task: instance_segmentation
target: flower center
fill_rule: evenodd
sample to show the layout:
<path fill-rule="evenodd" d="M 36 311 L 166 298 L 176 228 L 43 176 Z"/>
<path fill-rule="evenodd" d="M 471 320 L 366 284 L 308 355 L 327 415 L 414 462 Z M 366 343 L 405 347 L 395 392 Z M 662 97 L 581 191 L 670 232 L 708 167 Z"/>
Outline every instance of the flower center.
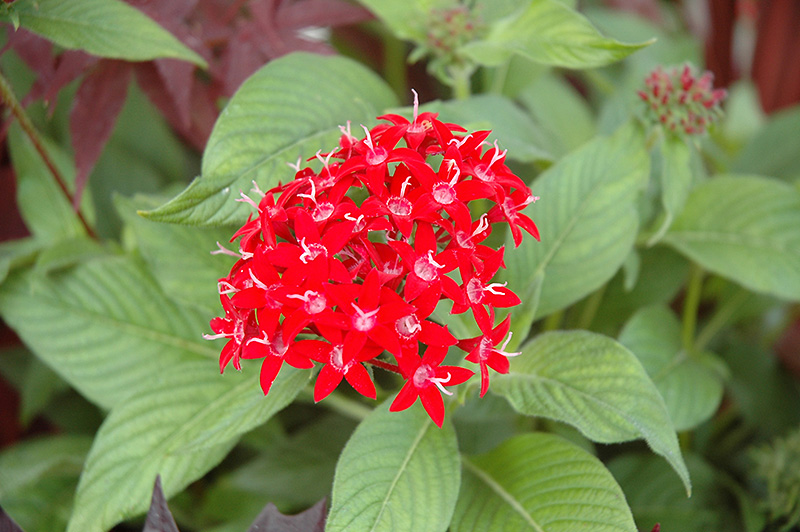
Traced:
<path fill-rule="evenodd" d="M 404 339 L 412 339 L 422 328 L 416 316 L 413 314 L 408 315 L 397 320 L 395 326 L 396 330 Z"/>
<path fill-rule="evenodd" d="M 472 278 L 467 284 L 466 289 L 466 293 L 469 300 L 472 304 L 479 304 L 483 299 L 483 294 L 484 290 L 481 282 L 476 278 Z"/>
<path fill-rule="evenodd" d="M 441 182 L 433 186 L 432 193 L 434 200 L 440 204 L 444 205 L 448 205 L 454 202 L 457 197 L 453 188 L 449 183 Z"/>
<path fill-rule="evenodd" d="M 438 269 L 444 268 L 444 265 L 441 265 L 435 262 L 432 256 L 433 252 L 428 250 L 428 255 L 417 259 L 414 265 L 414 273 L 423 280 L 429 282 L 439 278 Z"/>
<path fill-rule="evenodd" d="M 331 349 L 330 356 L 330 362 L 333 367 L 338 370 L 342 371 L 346 369 L 343 359 L 343 345 L 336 345 Z"/>
<path fill-rule="evenodd" d="M 361 332 L 367 332 L 373 329 L 377 322 L 377 317 L 378 309 L 367 312 L 364 311 L 354 303 L 351 303 L 356 312 L 352 319 L 353 328 Z"/>
<path fill-rule="evenodd" d="M 475 166 L 474 171 L 475 176 L 482 181 L 490 183 L 495 180 L 495 175 L 491 168 L 483 163 L 481 163 Z"/>
<path fill-rule="evenodd" d="M 389 153 L 384 147 L 378 146 L 373 149 L 369 150 L 366 155 L 366 161 L 368 165 L 373 166 L 378 165 L 382 163 L 388 158 Z"/>
<path fill-rule="evenodd" d="M 315 222 L 320 222 L 326 220 L 334 213 L 335 207 L 329 202 L 325 202 L 317 205 L 312 212 L 312 217 Z"/>
<path fill-rule="evenodd" d="M 305 264 L 315 259 L 321 255 L 327 255 L 327 250 L 321 243 L 316 243 L 306 244 L 305 238 L 301 238 L 300 245 L 303 250 L 303 252 L 300 257 L 301 262 Z"/>
<path fill-rule="evenodd" d="M 418 388 L 424 387 L 425 383 L 435 377 L 435 373 L 431 367 L 426 364 L 422 364 L 424 365 L 419 366 L 415 372 L 412 379 L 413 385 Z"/>
<path fill-rule="evenodd" d="M 407 216 L 411 214 L 412 208 L 412 203 L 408 200 L 402 197 L 393 196 L 388 199 L 387 204 L 388 209 L 396 216 Z"/>
<path fill-rule="evenodd" d="M 304 305 L 304 309 L 307 313 L 312 315 L 317 314 L 323 311 L 326 307 L 327 302 L 325 296 L 313 291 L 307 294 L 307 299 Z"/>

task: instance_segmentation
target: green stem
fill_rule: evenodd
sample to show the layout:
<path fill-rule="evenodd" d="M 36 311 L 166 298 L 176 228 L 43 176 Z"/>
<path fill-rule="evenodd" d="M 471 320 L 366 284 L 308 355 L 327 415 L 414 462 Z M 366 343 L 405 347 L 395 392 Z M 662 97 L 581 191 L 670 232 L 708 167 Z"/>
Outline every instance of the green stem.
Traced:
<path fill-rule="evenodd" d="M 607 286 L 607 282 L 599 289 L 594 292 L 586 301 L 584 305 L 579 319 L 578 326 L 579 329 L 589 329 L 596 315 L 603 298 Z"/>
<path fill-rule="evenodd" d="M 383 66 L 385 79 L 395 92 L 401 101 L 405 101 L 408 96 L 408 84 L 406 64 L 406 54 L 405 43 L 397 38 L 388 30 L 383 33 L 384 57 L 384 64 Z"/>
<path fill-rule="evenodd" d="M 27 114 L 15 95 L 12 88 L 1 72 L 0 74 L 0 99 L 10 110 L 19 123 L 21 127 L 32 143 L 35 149 L 43 161 L 70 205 L 74 205 L 74 199 L 67 186 L 65 180 L 45 149 L 38 133 L 30 118 Z M 83 215 L 79 208 L 75 208 L 75 212 L 80 222 L 89 236 L 95 239 L 98 237 Z"/>
<path fill-rule="evenodd" d="M 704 272 L 699 265 L 692 263 L 690 270 L 689 283 L 687 289 L 684 302 L 683 316 L 682 343 L 684 350 L 690 354 L 693 352 L 698 310 L 701 296 L 702 285 Z"/>
<path fill-rule="evenodd" d="M 510 65 L 509 60 L 503 64 L 495 69 L 491 81 L 491 85 L 490 92 L 496 94 L 502 94 L 504 89 L 507 78 Z"/>
<path fill-rule="evenodd" d="M 471 86 L 470 81 L 472 72 L 471 68 L 460 66 L 454 66 L 449 69 L 450 77 L 452 81 L 453 93 L 455 99 L 462 100 L 468 99 L 471 94 Z"/>
<path fill-rule="evenodd" d="M 700 331 L 694 344 L 697 351 L 702 351 L 713 338 L 718 333 L 725 327 L 733 316 L 750 297 L 750 292 L 740 287 L 739 291 L 718 308 L 708 321 L 704 328 Z"/>
<path fill-rule="evenodd" d="M 556 330 L 560 328 L 564 315 L 564 310 L 562 309 L 547 316 L 544 321 L 542 328 L 543 332 Z"/>

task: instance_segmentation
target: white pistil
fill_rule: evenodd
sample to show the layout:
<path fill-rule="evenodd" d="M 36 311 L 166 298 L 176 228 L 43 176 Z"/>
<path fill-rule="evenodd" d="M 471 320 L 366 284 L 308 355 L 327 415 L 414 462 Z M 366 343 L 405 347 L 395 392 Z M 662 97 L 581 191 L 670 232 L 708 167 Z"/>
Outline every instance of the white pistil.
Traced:
<path fill-rule="evenodd" d="M 517 356 L 521 354 L 521 352 L 515 352 L 509 353 L 505 351 L 507 346 L 511 340 L 513 335 L 513 331 L 509 331 L 508 335 L 506 339 L 500 348 L 501 349 L 494 349 L 494 351 L 503 356 L 508 357 L 513 357 Z"/>
<path fill-rule="evenodd" d="M 266 193 L 262 191 L 258 185 L 255 180 L 252 181 L 253 187 L 251 190 L 254 194 L 255 193 L 262 198 L 266 195 Z"/>
<path fill-rule="evenodd" d="M 257 278 L 251 269 L 249 273 L 251 279 L 256 286 L 261 289 L 265 290 L 265 291 L 270 289 L 263 282 Z"/>
<path fill-rule="evenodd" d="M 302 158 L 298 157 L 297 161 L 294 163 L 287 162 L 286 164 L 296 172 L 300 172 L 301 168 L 301 164 Z"/>
<path fill-rule="evenodd" d="M 240 291 L 230 283 L 226 281 L 218 281 L 218 291 L 219 295 L 226 294 L 235 293 Z"/>
<path fill-rule="evenodd" d="M 221 333 L 219 334 L 203 334 L 202 337 L 206 340 L 213 340 L 223 338 L 229 338 L 233 336 L 233 333 Z"/>
<path fill-rule="evenodd" d="M 472 233 L 471 237 L 474 237 L 483 232 L 489 227 L 488 217 L 489 216 L 485 213 L 480 216 L 478 224 L 475 229 Z"/>
<path fill-rule="evenodd" d="M 302 194 L 298 193 L 297 196 L 300 197 L 309 199 L 315 204 L 313 205 L 317 205 L 316 196 L 316 192 L 315 183 L 312 178 L 309 180 L 311 187 L 311 193 L 309 194 Z"/>
<path fill-rule="evenodd" d="M 408 186 L 410 186 L 410 183 L 412 176 L 409 175 L 403 182 L 401 185 L 400 196 L 402 199 Z"/>

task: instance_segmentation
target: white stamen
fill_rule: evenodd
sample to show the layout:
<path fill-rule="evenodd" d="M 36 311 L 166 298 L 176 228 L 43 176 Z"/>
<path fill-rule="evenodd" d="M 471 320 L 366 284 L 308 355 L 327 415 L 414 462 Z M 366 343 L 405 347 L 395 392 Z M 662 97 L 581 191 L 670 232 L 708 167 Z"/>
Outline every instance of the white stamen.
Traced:
<path fill-rule="evenodd" d="M 239 291 L 236 287 L 226 281 L 218 281 L 218 292 L 220 295 L 225 294 L 235 293 Z"/>
<path fill-rule="evenodd" d="M 291 168 L 295 170 L 295 172 L 300 172 L 301 168 L 301 164 L 302 158 L 298 157 L 297 161 L 295 163 L 291 163 L 287 162 L 286 164 Z"/>
<path fill-rule="evenodd" d="M 427 380 L 429 380 L 443 393 L 449 396 L 453 396 L 453 393 L 445 389 L 443 385 L 448 383 L 451 378 L 451 374 L 448 372 L 446 377 L 442 378 L 431 377 Z"/>
<path fill-rule="evenodd" d="M 223 334 L 225 333 L 221 333 L 219 334 L 203 334 L 202 337 L 207 340 L 213 340 L 223 338 L 228 338 L 232 337 L 233 333 Z"/>
<path fill-rule="evenodd" d="M 262 191 L 258 185 L 255 180 L 252 181 L 253 187 L 251 190 L 251 192 L 255 193 L 262 198 L 266 195 L 265 192 Z"/>
<path fill-rule="evenodd" d="M 297 194 L 298 197 L 306 198 L 311 200 L 314 204 L 314 205 L 318 205 L 315 197 L 316 195 L 315 183 L 313 179 L 309 179 L 309 180 L 311 187 L 311 193 L 309 194 Z"/>
<path fill-rule="evenodd" d="M 505 283 L 492 283 L 484 287 L 483 288 L 484 291 L 487 291 L 495 295 L 503 295 L 503 292 L 497 291 L 498 288 L 505 287 L 507 286 L 507 282 L 503 282 Z"/>
<path fill-rule="evenodd" d="M 405 192 L 408 186 L 410 186 L 410 182 L 412 178 L 413 177 L 409 175 L 403 182 L 401 186 L 400 197 L 404 197 Z"/>
<path fill-rule="evenodd" d="M 456 148 L 460 148 L 472 137 L 472 133 L 460 139 L 459 138 L 455 138 L 451 139 L 448 143 L 448 145 L 452 144 L 456 144 Z"/>
<path fill-rule="evenodd" d="M 251 269 L 249 273 L 250 273 L 250 277 L 254 284 L 258 287 L 264 290 L 268 290 L 268 287 L 262 281 L 257 278 Z"/>
<path fill-rule="evenodd" d="M 259 207 L 257 203 L 243 192 L 240 192 L 240 199 L 236 199 L 235 201 L 239 202 L 243 202 L 247 203 L 257 210 L 259 210 Z"/>
<path fill-rule="evenodd" d="M 361 126 L 364 130 L 366 134 L 366 138 L 364 139 L 364 143 L 369 147 L 371 151 L 375 150 L 372 138 L 370 132 L 367 128 L 367 127 L 362 124 Z"/>
<path fill-rule="evenodd" d="M 412 123 L 415 123 L 418 117 L 419 99 L 417 91 L 412 88 L 411 91 L 412 92 L 414 96 L 413 113 L 413 118 Z"/>
<path fill-rule="evenodd" d="M 242 259 L 241 255 L 224 247 L 217 241 L 218 250 L 211 251 L 210 254 L 214 255 L 223 254 Z"/>
<path fill-rule="evenodd" d="M 511 340 L 513 335 L 513 331 L 509 331 L 509 333 L 505 341 L 499 350 L 494 350 L 505 357 L 513 357 L 517 356 L 521 354 L 521 352 L 515 352 L 509 353 L 505 351 L 507 346 Z"/>
<path fill-rule="evenodd" d="M 494 143 L 495 152 L 492 157 L 491 161 L 488 166 L 490 167 L 496 162 L 501 159 L 505 157 L 507 150 L 500 151 L 499 146 L 498 148 L 497 140 L 495 140 Z"/>
<path fill-rule="evenodd" d="M 489 227 L 488 217 L 489 216 L 485 213 L 480 216 L 478 225 L 477 225 L 475 230 L 472 233 L 471 237 L 474 237 L 483 232 Z"/>

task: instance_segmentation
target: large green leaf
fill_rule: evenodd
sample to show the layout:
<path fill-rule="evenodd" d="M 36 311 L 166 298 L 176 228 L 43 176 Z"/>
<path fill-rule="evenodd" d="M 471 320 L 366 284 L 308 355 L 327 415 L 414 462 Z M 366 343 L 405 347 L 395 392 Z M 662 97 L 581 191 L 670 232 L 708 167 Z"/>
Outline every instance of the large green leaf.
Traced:
<path fill-rule="evenodd" d="M 154 478 L 160 474 L 164 491 L 167 496 L 175 494 L 221 461 L 242 434 L 260 424 L 291 402 L 307 381 L 308 372 L 285 368 L 265 398 L 258 387 L 258 372 L 242 373 L 233 372 L 220 376 L 214 364 L 202 359 L 197 360 L 185 359 L 169 368 L 160 379 L 150 379 L 150 386 L 113 408 L 98 432 L 76 492 L 75 509 L 68 527 L 69 532 L 89 532 L 105 530 L 122 520 L 144 512 L 149 506 Z"/>
<path fill-rule="evenodd" d="M 212 255 L 211 251 L 216 250 L 216 242 L 226 245 L 236 229 L 231 228 L 206 228 L 162 223 L 145 219 L 137 214 L 137 208 L 153 208 L 160 204 L 155 197 L 136 196 L 133 200 L 120 197 L 115 198 L 115 203 L 122 218 L 132 229 L 141 253 L 159 283 L 167 294 L 181 301 L 214 311 L 222 312 L 216 286 L 217 280 L 225 276 L 233 265 L 235 259 L 224 255 Z"/>
<path fill-rule="evenodd" d="M 203 67 L 207 66 L 206 62 L 158 24 L 138 10 L 119 0 L 17 0 L 14 4 L 14 11 L 18 14 L 20 26 L 40 35 L 64 48 L 81 49 L 94 55 L 136 61 L 143 61 L 165 57 L 187 60 Z"/>
<path fill-rule="evenodd" d="M 719 176 L 695 188 L 689 197 L 682 213 L 664 238 L 666 242 L 705 268 L 734 281 L 751 290 L 793 300 L 800 300 L 800 193 L 800 189 L 773 179 L 749 176 Z"/>
<path fill-rule="evenodd" d="M 594 118 L 585 97 L 582 95 L 563 78 L 547 73 L 537 77 L 518 93 L 517 97 L 530 112 L 536 124 L 546 135 L 548 143 L 543 144 L 558 158 L 577 148 L 595 136 Z"/>
<path fill-rule="evenodd" d="M 520 54 L 542 64 L 578 69 L 598 67 L 620 60 L 651 42 L 628 44 L 604 37 L 586 18 L 557 0 L 532 0 L 525 9 L 494 23 L 487 37 L 483 40 L 472 42 L 459 50 L 479 63 L 489 66 L 497 66 L 508 60 L 512 54 Z"/>
<path fill-rule="evenodd" d="M 351 121 L 354 135 L 360 132 L 359 124 L 370 122 L 385 109 L 397 104 L 391 89 L 371 71 L 352 60 L 336 56 L 321 56 L 304 53 L 294 53 L 271 62 L 246 80 L 229 102 L 217 122 L 205 149 L 202 165 L 202 175 L 178 196 L 163 206 L 146 214 L 152 219 L 198 225 L 220 225 L 244 221 L 251 209 L 237 200 L 241 192 L 249 193 L 255 180 L 263 190 L 293 178 L 293 172 L 287 164 L 336 147 L 340 132 L 338 126 Z"/>
<path fill-rule="evenodd" d="M 628 255 L 634 243 L 639 221 L 635 200 L 648 173 L 649 159 L 644 149 L 641 132 L 632 126 L 623 128 L 612 137 L 594 140 L 565 158 L 542 174 L 532 185 L 533 194 L 542 198 L 523 211 L 537 223 L 541 236 L 541 243 L 527 236 L 516 250 L 509 238 L 506 248 L 507 277 L 510 287 L 518 293 L 526 293 L 531 282 L 543 273 L 544 277 L 536 318 L 547 315 L 576 301 L 597 289 L 612 277 Z"/>
<path fill-rule="evenodd" d="M 213 370 L 218 349 L 202 339 L 202 332 L 208 332 L 207 321 L 210 317 L 177 305 L 166 297 L 141 264 L 127 257 L 116 256 L 90 261 L 68 270 L 56 272 L 45 277 L 31 273 L 12 275 L 0 288 L 0 314 L 34 352 L 60 375 L 90 400 L 105 408 L 110 408 L 125 398 L 151 386 L 174 370 L 177 361 L 199 356 Z"/>
<path fill-rule="evenodd" d="M 434 425 L 419 404 L 401 412 L 389 412 L 387 401 L 359 425 L 341 455 L 336 468 L 330 512 L 325 532 L 351 530 L 368 531 L 417 532 L 436 531 L 443 532 L 448 528 L 456 502 L 460 481 L 459 455 L 455 432 L 448 420 L 441 430 Z"/>
<path fill-rule="evenodd" d="M 676 430 L 688 430 L 708 419 L 716 410 L 722 398 L 723 386 L 719 373 L 714 367 L 714 356 L 706 353 L 687 353 L 681 346 L 681 325 L 671 310 L 665 306 L 654 306 L 638 311 L 626 325 L 618 340 L 637 356 L 662 395 Z"/>
<path fill-rule="evenodd" d="M 733 171 L 739 173 L 769 175 L 788 180 L 797 179 L 800 175 L 800 152 L 789 139 L 795 138 L 800 127 L 800 105 L 774 115 L 758 133 L 752 137 L 732 166 Z"/>
<path fill-rule="evenodd" d="M 481 531 L 506 532 L 528 531 L 539 532 L 572 532 L 578 530 L 590 530 L 594 532 L 635 532 L 636 528 L 621 489 L 600 461 L 585 451 L 555 435 L 542 433 L 535 433 L 517 436 L 486 455 L 463 459 L 464 471 L 461 491 L 453 522 L 453 532 Z"/>
<path fill-rule="evenodd" d="M 493 376 L 492 390 L 505 397 L 518 412 L 528 415 L 546 417 L 573 425 L 589 438 L 600 443 L 612 443 L 644 438 L 653 450 L 667 459 L 689 489 L 689 479 L 667 409 L 655 386 L 640 363 L 632 353 L 611 338 L 586 331 L 546 332 L 522 347 L 521 355 L 512 359 L 510 374 Z"/>

